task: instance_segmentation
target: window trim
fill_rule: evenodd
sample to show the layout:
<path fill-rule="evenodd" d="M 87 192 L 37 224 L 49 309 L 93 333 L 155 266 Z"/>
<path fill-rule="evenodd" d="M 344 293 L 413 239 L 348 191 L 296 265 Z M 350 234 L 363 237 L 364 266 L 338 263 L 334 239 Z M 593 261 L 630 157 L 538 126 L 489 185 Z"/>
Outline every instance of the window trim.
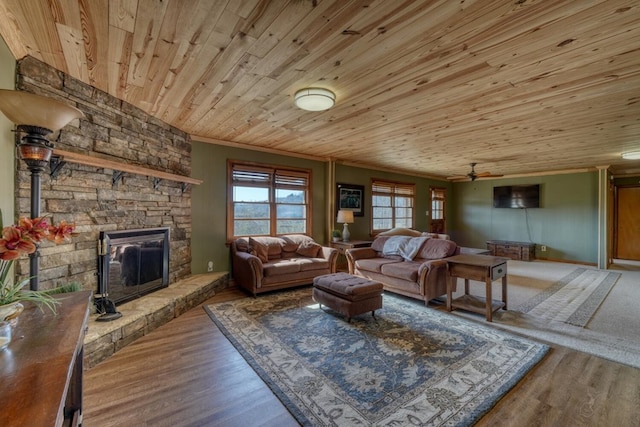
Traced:
<path fill-rule="evenodd" d="M 390 229 L 374 229 L 374 223 L 375 219 L 374 210 L 377 205 L 375 205 L 374 200 L 375 195 L 382 194 L 391 194 L 392 221 L 392 228 L 397 228 L 395 214 L 395 200 L 396 196 L 408 196 L 412 199 L 411 214 L 411 228 L 415 227 L 416 219 L 416 183 L 393 181 L 385 179 L 371 178 L 371 220 L 370 225 L 371 235 L 373 236 Z M 386 186 L 391 187 L 391 193 L 384 193 L 374 190 L 375 185 L 380 186 Z M 409 194 L 406 193 L 402 194 L 397 191 L 401 189 L 409 190 Z"/>
<path fill-rule="evenodd" d="M 250 172 L 263 172 L 269 175 L 269 181 L 267 185 L 262 185 L 261 181 L 253 184 L 260 188 L 268 188 L 270 213 L 269 218 L 269 234 L 259 235 L 262 236 L 278 236 L 290 233 L 279 234 L 276 232 L 278 223 L 277 208 L 280 204 L 275 201 L 276 189 L 294 189 L 299 190 L 304 188 L 306 200 L 303 206 L 306 206 L 306 214 L 305 233 L 295 233 L 312 236 L 312 218 L 313 208 L 312 203 L 313 199 L 312 192 L 312 170 L 279 165 L 267 164 L 247 161 L 227 159 L 227 228 L 226 233 L 228 242 L 241 237 L 248 237 L 241 235 L 234 235 L 234 207 L 233 192 L 235 183 L 233 179 L 234 175 L 234 171 L 243 170 Z M 300 186 L 282 181 L 278 184 L 278 177 L 287 177 L 292 178 L 299 177 L 306 181 L 306 186 Z M 247 181 L 248 186 L 251 186 L 251 181 Z"/>

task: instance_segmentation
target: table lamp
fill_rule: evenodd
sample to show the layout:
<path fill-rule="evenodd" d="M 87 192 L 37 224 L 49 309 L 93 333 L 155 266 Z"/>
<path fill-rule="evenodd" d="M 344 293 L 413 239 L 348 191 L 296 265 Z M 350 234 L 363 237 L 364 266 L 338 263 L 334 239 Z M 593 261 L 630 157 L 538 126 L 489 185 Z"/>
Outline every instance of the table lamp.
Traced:
<path fill-rule="evenodd" d="M 350 233 L 348 229 L 348 224 L 353 223 L 354 219 L 353 211 L 339 210 L 337 217 L 337 222 L 344 224 L 342 233 L 343 241 L 348 242 L 350 237 Z"/>

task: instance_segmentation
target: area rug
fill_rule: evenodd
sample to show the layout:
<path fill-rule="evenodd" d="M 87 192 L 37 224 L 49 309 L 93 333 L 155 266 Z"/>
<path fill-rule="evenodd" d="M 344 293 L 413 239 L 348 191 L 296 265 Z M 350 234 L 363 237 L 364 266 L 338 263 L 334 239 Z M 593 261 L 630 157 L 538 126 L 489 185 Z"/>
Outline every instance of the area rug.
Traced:
<path fill-rule="evenodd" d="M 386 294 L 383 298 L 383 308 L 376 312 L 376 320 L 369 314 L 354 317 L 349 324 L 338 314 L 312 302 L 309 288 L 205 306 L 210 317 L 299 422 L 306 426 L 337 425 L 422 425 L 426 426 L 453 425 L 459 426 L 472 425 L 485 413 L 541 359 L 549 348 L 545 345 L 426 307 L 417 302 Z"/>
<path fill-rule="evenodd" d="M 621 274 L 607 271 L 582 268 L 577 269 L 514 310 L 548 320 L 560 322 L 582 327 L 586 326 L 589 321 L 619 278 Z"/>

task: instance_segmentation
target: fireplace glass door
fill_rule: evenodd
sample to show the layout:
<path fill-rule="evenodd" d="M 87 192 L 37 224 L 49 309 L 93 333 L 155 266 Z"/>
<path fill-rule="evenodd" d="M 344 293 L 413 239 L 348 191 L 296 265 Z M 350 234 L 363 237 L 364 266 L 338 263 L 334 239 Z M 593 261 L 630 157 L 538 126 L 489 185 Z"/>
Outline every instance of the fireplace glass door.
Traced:
<path fill-rule="evenodd" d="M 149 229 L 103 232 L 101 233 L 99 245 L 102 249 L 99 259 L 99 293 L 111 300 L 116 304 L 131 300 L 158 289 L 168 286 L 169 276 L 169 228 L 154 228 Z"/>

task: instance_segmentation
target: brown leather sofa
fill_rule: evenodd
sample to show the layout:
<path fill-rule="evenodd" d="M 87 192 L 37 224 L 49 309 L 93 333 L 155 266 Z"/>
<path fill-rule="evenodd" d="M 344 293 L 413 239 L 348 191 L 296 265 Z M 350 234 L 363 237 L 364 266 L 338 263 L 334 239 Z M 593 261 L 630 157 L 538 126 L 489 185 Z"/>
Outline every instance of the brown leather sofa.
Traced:
<path fill-rule="evenodd" d="M 448 278 L 448 269 L 446 258 L 459 253 L 459 248 L 454 241 L 449 240 L 425 237 L 414 237 L 402 236 L 406 239 L 421 239 L 412 241 L 417 247 L 414 257 L 407 257 L 407 254 L 399 255 L 385 250 L 385 245 L 391 239 L 398 239 L 400 236 L 380 236 L 374 240 L 371 247 L 347 249 L 346 254 L 350 273 L 383 283 L 384 290 L 426 301 L 425 305 L 432 299 L 447 294 L 446 286 Z"/>
<path fill-rule="evenodd" d="M 277 237 L 245 237 L 234 240 L 231 244 L 232 274 L 234 281 L 240 286 L 255 296 L 260 293 L 312 283 L 314 277 L 326 274 L 335 273 L 338 253 L 337 249 L 322 246 L 318 244 L 310 237 L 305 235 L 296 234 Z"/>

